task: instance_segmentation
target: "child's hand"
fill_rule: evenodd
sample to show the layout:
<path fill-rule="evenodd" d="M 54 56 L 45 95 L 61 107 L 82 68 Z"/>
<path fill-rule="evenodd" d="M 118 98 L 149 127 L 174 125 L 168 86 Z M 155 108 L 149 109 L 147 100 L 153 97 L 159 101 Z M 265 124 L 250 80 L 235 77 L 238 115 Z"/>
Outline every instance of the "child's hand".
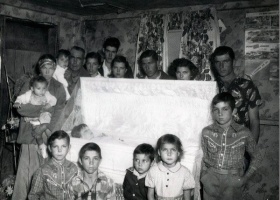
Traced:
<path fill-rule="evenodd" d="M 42 108 L 46 110 L 47 110 L 51 108 L 52 106 L 48 103 Z"/>
<path fill-rule="evenodd" d="M 40 146 L 39 144 L 39 149 L 41 154 L 43 158 L 47 158 L 48 157 L 47 152 L 47 147 L 43 142 Z"/>
<path fill-rule="evenodd" d="M 16 108 L 20 108 L 21 106 L 21 104 L 19 103 L 14 103 L 13 107 Z"/>

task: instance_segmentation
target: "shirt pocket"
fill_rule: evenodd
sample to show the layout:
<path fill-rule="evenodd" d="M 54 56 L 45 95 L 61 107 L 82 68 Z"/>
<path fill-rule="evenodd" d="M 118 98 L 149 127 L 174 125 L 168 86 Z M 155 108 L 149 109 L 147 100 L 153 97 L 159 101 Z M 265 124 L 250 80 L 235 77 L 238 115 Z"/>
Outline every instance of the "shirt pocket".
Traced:
<path fill-rule="evenodd" d="M 208 152 L 213 153 L 217 152 L 217 145 L 214 143 L 210 141 L 208 141 L 208 143 L 207 148 Z"/>
<path fill-rule="evenodd" d="M 239 143 L 233 145 L 231 148 L 231 154 L 233 158 L 238 159 L 242 159 L 244 158 L 245 148 L 245 142 L 243 141 L 242 141 L 238 142 Z"/>

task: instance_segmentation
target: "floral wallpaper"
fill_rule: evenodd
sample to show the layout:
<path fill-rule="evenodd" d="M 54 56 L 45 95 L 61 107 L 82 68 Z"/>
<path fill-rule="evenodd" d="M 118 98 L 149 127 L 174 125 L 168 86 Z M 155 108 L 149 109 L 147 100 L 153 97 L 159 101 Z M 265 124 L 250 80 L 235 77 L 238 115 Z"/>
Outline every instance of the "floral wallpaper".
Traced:
<path fill-rule="evenodd" d="M 115 37 L 119 39 L 121 44 L 118 54 L 126 57 L 133 70 L 134 68 L 136 51 L 137 37 L 139 30 L 140 22 L 140 18 L 128 18 L 126 19 L 115 19 L 109 20 L 89 21 L 85 21 L 85 32 L 83 36 L 83 40 L 85 41 L 86 47 L 85 47 L 87 52 L 94 51 L 103 54 L 102 50 L 103 42 L 109 37 Z"/>

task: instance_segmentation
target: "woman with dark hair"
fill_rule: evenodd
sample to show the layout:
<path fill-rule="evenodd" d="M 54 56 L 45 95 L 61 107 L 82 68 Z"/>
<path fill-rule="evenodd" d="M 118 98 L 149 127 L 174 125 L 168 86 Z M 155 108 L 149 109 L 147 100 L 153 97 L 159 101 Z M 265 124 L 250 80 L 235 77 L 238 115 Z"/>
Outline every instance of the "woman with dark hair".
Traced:
<path fill-rule="evenodd" d="M 183 58 L 177 58 L 179 59 L 175 59 L 170 65 L 168 70 L 168 74 L 173 77 L 174 77 L 178 80 L 194 80 L 198 74 L 199 70 L 198 69 L 190 60 Z"/>
<path fill-rule="evenodd" d="M 21 120 L 18 137 L 17 139 L 17 143 L 21 144 L 21 151 L 14 189 L 13 198 L 18 200 L 22 199 L 26 199 L 29 189 L 32 175 L 39 167 L 45 161 L 40 153 L 34 137 L 31 135 L 39 135 L 45 132 L 45 138 L 50 136 L 54 129 L 55 124 L 58 119 L 61 112 L 65 104 L 66 99 L 66 95 L 65 90 L 62 84 L 54 79 L 53 75 L 56 68 L 56 60 L 52 55 L 48 54 L 43 54 L 39 59 L 36 66 L 36 69 L 39 75 L 43 76 L 48 82 L 48 90 L 50 94 L 54 96 L 57 100 L 56 106 L 52 107 L 53 113 L 51 120 L 49 124 L 43 124 L 39 125 L 40 127 L 36 129 L 32 129 L 32 125 L 24 120 L 24 117 L 30 117 L 32 118 L 39 117 L 40 113 L 44 111 L 44 105 L 39 105 L 35 106 L 30 104 L 24 104 L 20 106 L 17 110 L 21 116 Z M 23 94 L 30 89 L 29 86 L 29 80 L 22 86 L 19 95 Z"/>
<path fill-rule="evenodd" d="M 124 56 L 116 56 L 112 61 L 111 66 L 112 70 L 110 75 L 108 76 L 111 78 L 133 78 L 133 73 L 131 67 L 130 67 L 128 62 Z"/>

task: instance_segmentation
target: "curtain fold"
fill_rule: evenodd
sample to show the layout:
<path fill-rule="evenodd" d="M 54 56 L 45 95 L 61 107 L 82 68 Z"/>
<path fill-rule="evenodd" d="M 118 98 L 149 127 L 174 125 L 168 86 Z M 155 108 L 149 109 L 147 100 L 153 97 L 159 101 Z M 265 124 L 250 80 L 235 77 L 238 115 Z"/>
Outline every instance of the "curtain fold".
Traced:
<path fill-rule="evenodd" d="M 209 8 L 201 10 L 195 11 L 188 12 L 190 11 L 183 12 L 183 30 L 180 47 L 180 53 L 179 58 L 186 58 L 190 60 L 199 68 L 200 74 L 196 79 L 203 80 L 213 80 L 213 77 L 210 71 L 210 66 L 209 57 L 216 47 L 220 46 L 220 38 L 218 22 L 215 8 Z"/>
<path fill-rule="evenodd" d="M 160 66 L 162 70 L 162 68 L 164 60 L 163 57 L 165 57 L 164 47 L 165 27 L 165 15 L 152 12 L 142 15 L 140 26 L 137 43 L 136 58 L 134 76 L 137 77 L 142 77 L 143 73 L 140 68 L 137 61 L 142 53 L 146 50 L 155 50 L 159 56 Z"/>

